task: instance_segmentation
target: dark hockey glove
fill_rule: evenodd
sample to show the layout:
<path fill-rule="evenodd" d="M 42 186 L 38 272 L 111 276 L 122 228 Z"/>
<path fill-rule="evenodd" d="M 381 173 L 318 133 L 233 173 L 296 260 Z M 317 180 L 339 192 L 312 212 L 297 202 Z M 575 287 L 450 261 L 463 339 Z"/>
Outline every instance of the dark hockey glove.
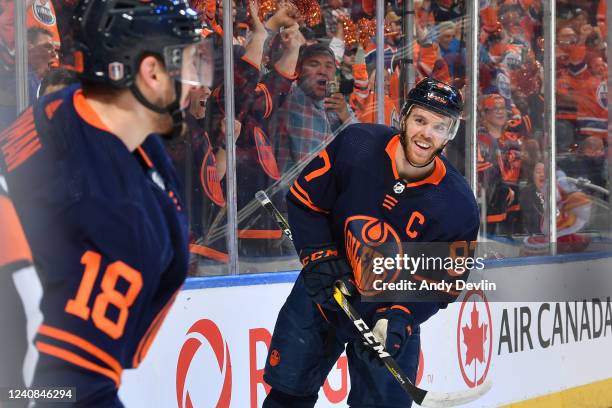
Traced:
<path fill-rule="evenodd" d="M 322 244 L 316 246 L 304 248 L 300 253 L 300 259 L 303 265 L 303 278 L 306 291 L 313 301 L 326 309 L 338 311 L 340 309 L 333 297 L 334 286 L 338 280 L 344 284 L 345 289 L 343 293 L 350 296 L 354 287 L 350 281 L 352 277 L 352 269 L 343 257 L 339 256 L 337 248 L 335 244 Z"/>
<path fill-rule="evenodd" d="M 375 315 L 373 321 L 373 327 L 372 332 L 383 346 L 388 353 L 393 357 L 397 356 L 408 338 L 412 335 L 413 318 L 411 312 L 403 306 L 396 305 L 389 308 L 379 309 Z M 370 362 L 375 361 L 381 364 L 383 363 L 377 356 L 377 354 L 369 345 L 359 343 L 354 345 L 356 354 L 362 359 Z"/>

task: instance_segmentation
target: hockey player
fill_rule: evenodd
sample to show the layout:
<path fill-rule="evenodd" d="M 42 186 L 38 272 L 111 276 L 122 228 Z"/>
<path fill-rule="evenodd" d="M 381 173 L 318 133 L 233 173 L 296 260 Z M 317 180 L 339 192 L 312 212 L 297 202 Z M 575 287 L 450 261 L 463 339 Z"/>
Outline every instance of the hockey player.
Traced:
<path fill-rule="evenodd" d="M 45 96 L 33 107 L 24 112 L 15 123 L 0 135 L 0 166 L 5 176 L 43 285 L 41 307 L 44 317 L 35 340 L 39 355 L 32 388 L 75 387 L 73 407 L 123 407 L 117 395 L 123 369 L 137 367 L 145 356 L 186 275 L 188 262 L 187 221 L 178 192 L 175 172 L 157 134 L 170 136 L 180 131 L 189 86 L 205 85 L 210 68 L 208 48 L 201 41 L 201 22 L 186 0 L 81 0 L 73 16 L 75 66 L 82 83 Z M 47 403 L 39 400 L 37 406 Z"/>
<path fill-rule="evenodd" d="M 363 284 L 355 269 L 367 246 L 397 245 L 399 251 L 403 243 L 472 241 L 476 239 L 479 226 L 478 209 L 473 195 L 463 178 L 441 154 L 447 143 L 455 136 L 463 105 L 462 98 L 456 88 L 427 77 L 410 91 L 401 116 L 401 130 L 373 124 L 355 124 L 345 129 L 306 167 L 294 183 L 287 196 L 289 219 L 296 248 L 304 267 L 279 314 L 270 347 L 264 378 L 272 388 L 264 403 L 265 408 L 287 407 L 298 408 L 314 406 L 318 392 L 330 370 L 346 346 L 351 383 L 348 405 L 363 407 L 405 407 L 411 404 L 410 398 L 390 374 L 360 342 L 355 329 L 334 303 L 332 295 L 335 282 L 341 280 L 350 286 L 352 280 L 361 291 Z M 447 302 L 417 302 L 409 301 L 392 303 L 364 302 L 362 294 L 353 293 L 350 300 L 403 370 L 415 380 L 419 350 L 419 325 L 446 306 Z"/>

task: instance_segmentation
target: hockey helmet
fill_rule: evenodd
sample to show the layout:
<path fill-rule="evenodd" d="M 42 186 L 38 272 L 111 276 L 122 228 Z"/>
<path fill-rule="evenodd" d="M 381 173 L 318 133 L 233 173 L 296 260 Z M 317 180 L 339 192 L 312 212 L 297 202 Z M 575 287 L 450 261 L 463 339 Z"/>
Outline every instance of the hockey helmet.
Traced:
<path fill-rule="evenodd" d="M 130 87 L 134 82 L 141 60 L 148 55 L 155 55 L 163 61 L 170 76 L 179 81 L 195 85 L 208 83 L 212 75 L 211 51 L 202 42 L 201 28 L 202 24 L 197 12 L 191 9 L 187 0 L 81 0 L 73 15 L 75 67 L 81 78 L 92 82 L 106 84 L 121 88 Z M 189 45 L 199 44 L 191 52 L 200 54 L 190 56 L 189 70 L 186 71 L 183 62 L 185 58 L 184 52 Z"/>
<path fill-rule="evenodd" d="M 417 105 L 431 111 L 448 117 L 452 119 L 451 125 L 448 130 L 447 139 L 452 140 L 455 136 L 458 129 L 463 108 L 463 99 L 459 90 L 452 86 L 433 78 L 427 77 L 417 83 L 408 93 L 407 99 L 402 108 L 401 113 L 401 122 L 403 126 L 413 106 Z"/>

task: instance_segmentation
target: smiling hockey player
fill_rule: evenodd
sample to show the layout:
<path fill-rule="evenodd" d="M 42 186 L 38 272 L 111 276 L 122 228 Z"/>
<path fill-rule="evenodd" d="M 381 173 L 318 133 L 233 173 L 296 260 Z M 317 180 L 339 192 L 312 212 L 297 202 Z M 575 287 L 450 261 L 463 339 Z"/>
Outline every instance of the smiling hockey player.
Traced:
<path fill-rule="evenodd" d="M 288 212 L 295 245 L 304 267 L 278 316 L 263 379 L 273 388 L 264 402 L 264 408 L 290 407 L 294 408 L 313 407 L 328 373 L 346 346 L 351 382 L 348 404 L 354 407 L 408 407 L 412 401 L 392 376 L 357 339 L 358 335 L 332 298 L 334 283 L 341 279 L 351 288 L 353 283 L 360 289 L 361 297 L 355 292 L 349 299 L 400 366 L 415 381 L 420 344 L 419 325 L 446 305 L 448 301 L 430 302 L 403 301 L 386 303 L 362 301 L 364 296 L 359 249 L 380 244 L 396 245 L 400 252 L 403 243 L 472 241 L 476 239 L 479 227 L 478 209 L 472 192 L 463 178 L 441 154 L 445 146 L 456 134 L 463 105 L 461 94 L 454 87 L 427 77 L 412 89 L 402 110 L 401 131 L 380 125 L 362 124 L 353 125 L 344 130 L 303 171 L 293 184 L 287 197 Z"/>

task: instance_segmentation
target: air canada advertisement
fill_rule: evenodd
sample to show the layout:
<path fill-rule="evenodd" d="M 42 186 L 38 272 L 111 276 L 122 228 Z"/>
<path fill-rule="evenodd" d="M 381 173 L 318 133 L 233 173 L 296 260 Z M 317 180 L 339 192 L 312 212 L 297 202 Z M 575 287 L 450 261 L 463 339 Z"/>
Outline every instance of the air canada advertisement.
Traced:
<path fill-rule="evenodd" d="M 473 290 L 466 292 L 454 303 L 421 326 L 421 349 L 416 384 L 422 388 L 444 392 L 461 391 L 488 382 L 493 383 L 490 391 L 466 407 L 489 407 L 522 401 L 612 377 L 612 302 L 610 297 L 558 302 L 490 302 L 482 291 Z M 217 408 L 234 407 L 261 407 L 269 388 L 263 379 L 263 369 L 268 358 L 271 364 L 283 363 L 284 355 L 268 351 L 277 313 L 291 289 L 292 283 L 189 290 L 181 292 L 141 368 L 125 373 L 121 396 L 127 406 L 147 406 Z M 316 407 L 345 407 L 350 390 L 346 355 L 342 355 L 332 369 L 320 393 Z"/>

